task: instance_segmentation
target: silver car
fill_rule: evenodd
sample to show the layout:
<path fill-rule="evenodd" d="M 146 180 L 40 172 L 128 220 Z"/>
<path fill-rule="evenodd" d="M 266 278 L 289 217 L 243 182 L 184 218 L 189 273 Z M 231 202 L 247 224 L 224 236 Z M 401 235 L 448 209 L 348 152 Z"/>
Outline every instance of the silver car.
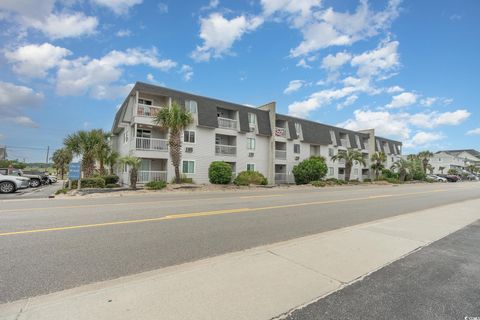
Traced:
<path fill-rule="evenodd" d="M 6 175 L 0 174 L 0 193 L 10 193 L 14 192 L 19 189 L 21 189 L 28 188 L 30 184 L 30 179 L 25 177 L 17 176 Z"/>

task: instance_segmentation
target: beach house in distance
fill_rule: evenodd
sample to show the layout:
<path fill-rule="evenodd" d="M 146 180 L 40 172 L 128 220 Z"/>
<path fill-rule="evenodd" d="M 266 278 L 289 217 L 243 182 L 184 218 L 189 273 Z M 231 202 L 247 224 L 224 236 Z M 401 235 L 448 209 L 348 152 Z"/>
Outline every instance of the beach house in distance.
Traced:
<path fill-rule="evenodd" d="M 352 168 L 351 179 L 371 179 L 370 158 L 375 151 L 383 151 L 387 156 L 386 168 L 390 166 L 402 156 L 402 142 L 375 136 L 375 130 L 354 131 L 276 113 L 276 103 L 272 102 L 256 107 L 252 107 L 145 83 L 137 82 L 119 109 L 115 117 L 112 129 L 112 147 L 123 156 L 131 154 L 142 159 L 138 180 L 140 184 L 155 180 L 171 181 L 174 176 L 174 170 L 170 160 L 168 149 L 168 132 L 153 123 L 153 118 L 161 108 L 169 107 L 175 100 L 193 115 L 194 121 L 183 133 L 181 173 L 199 183 L 208 183 L 208 168 L 212 161 L 224 161 L 230 164 L 234 173 L 249 170 L 258 171 L 265 175 L 270 183 L 294 183 L 292 169 L 299 162 L 312 156 L 322 156 L 326 158 L 328 169 L 327 178 L 345 179 L 345 163 L 331 161 L 330 157 L 351 147 L 362 153 L 367 164 L 365 167 L 357 164 Z M 117 172 L 123 184 L 129 184 L 128 167 L 118 167 Z"/>

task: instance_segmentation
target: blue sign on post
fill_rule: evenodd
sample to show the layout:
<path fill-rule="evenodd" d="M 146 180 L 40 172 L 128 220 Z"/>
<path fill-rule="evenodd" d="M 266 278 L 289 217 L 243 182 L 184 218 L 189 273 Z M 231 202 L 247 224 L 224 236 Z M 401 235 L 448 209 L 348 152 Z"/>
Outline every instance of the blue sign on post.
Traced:
<path fill-rule="evenodd" d="M 79 162 L 75 163 L 70 163 L 69 166 L 69 177 L 68 175 L 69 180 L 80 180 L 81 176 L 81 163 Z"/>

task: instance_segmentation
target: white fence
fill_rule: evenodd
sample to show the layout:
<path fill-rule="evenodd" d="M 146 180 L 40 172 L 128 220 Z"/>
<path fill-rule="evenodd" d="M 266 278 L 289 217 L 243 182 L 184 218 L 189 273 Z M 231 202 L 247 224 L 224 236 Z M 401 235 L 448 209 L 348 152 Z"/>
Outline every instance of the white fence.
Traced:
<path fill-rule="evenodd" d="M 136 140 L 136 149 L 139 150 L 146 150 L 163 151 L 167 151 L 168 149 L 168 140 L 164 139 L 147 138 L 143 138 L 137 137 Z"/>
<path fill-rule="evenodd" d="M 144 183 L 152 181 L 166 181 L 167 179 L 167 172 L 165 171 L 138 171 L 138 175 L 137 182 L 142 183 Z"/>

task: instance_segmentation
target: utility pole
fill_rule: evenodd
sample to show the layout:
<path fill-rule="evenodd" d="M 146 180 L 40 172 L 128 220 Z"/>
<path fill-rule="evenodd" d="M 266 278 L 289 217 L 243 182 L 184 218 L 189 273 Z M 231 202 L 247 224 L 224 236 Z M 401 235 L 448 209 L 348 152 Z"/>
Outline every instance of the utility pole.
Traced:
<path fill-rule="evenodd" d="M 46 167 L 45 169 L 49 168 L 48 167 L 49 159 L 49 146 L 47 146 L 46 162 Z"/>

